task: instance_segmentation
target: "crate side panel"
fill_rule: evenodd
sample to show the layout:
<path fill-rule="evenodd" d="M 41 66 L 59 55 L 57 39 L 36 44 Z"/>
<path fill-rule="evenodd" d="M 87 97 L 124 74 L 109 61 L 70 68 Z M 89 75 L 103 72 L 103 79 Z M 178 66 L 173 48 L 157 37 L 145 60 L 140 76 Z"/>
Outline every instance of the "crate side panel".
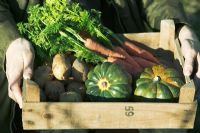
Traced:
<path fill-rule="evenodd" d="M 160 33 L 158 32 L 155 32 L 151 33 L 136 33 L 132 34 L 134 33 L 123 34 L 123 36 L 124 38 L 129 40 L 132 41 L 136 41 L 145 45 L 153 49 L 157 49 L 159 47 Z"/>
<path fill-rule="evenodd" d="M 34 130 L 41 129 L 101 129 L 116 129 L 145 128 L 192 128 L 194 123 L 196 108 L 196 103 L 190 104 L 164 103 L 24 103 L 23 114 L 23 125 L 24 129 L 36 129 Z"/>

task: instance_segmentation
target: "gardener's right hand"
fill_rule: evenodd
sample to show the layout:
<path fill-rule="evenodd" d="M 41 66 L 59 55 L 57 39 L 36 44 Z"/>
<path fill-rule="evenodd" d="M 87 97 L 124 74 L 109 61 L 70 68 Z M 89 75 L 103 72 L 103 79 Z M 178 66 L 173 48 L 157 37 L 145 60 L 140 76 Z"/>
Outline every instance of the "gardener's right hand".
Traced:
<path fill-rule="evenodd" d="M 35 56 L 34 54 L 34 50 L 30 42 L 23 38 L 19 38 L 15 40 L 9 45 L 9 46 L 6 53 L 6 73 L 8 81 L 8 93 L 9 97 L 19 104 L 19 107 L 22 108 L 22 95 L 21 82 L 22 78 L 26 79 L 30 79 L 32 75 L 33 64 Z"/>

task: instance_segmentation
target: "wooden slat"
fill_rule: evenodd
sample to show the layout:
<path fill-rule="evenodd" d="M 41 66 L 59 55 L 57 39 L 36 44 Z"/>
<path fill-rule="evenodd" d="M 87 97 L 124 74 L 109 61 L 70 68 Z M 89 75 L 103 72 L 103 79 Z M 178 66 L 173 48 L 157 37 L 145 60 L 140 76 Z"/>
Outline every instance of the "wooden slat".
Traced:
<path fill-rule="evenodd" d="M 174 41 L 175 37 L 175 25 L 173 20 L 163 20 L 161 21 L 160 36 L 160 43 L 159 47 L 165 49 L 163 50 L 167 50 L 174 51 L 174 46 L 172 45 L 172 41 Z"/>
<path fill-rule="evenodd" d="M 28 79 L 26 80 L 24 80 L 23 83 L 23 101 L 26 102 L 40 102 L 40 90 L 39 86 L 33 81 Z"/>
<path fill-rule="evenodd" d="M 185 84 L 181 89 L 179 99 L 179 103 L 191 103 L 194 101 L 195 91 L 194 85 L 195 87 L 193 80 L 189 81 L 191 82 Z"/>
<path fill-rule="evenodd" d="M 89 103 L 85 102 L 83 103 L 24 103 L 23 112 L 23 125 L 24 129 L 81 129 L 110 129 L 141 128 L 139 129 L 148 128 L 192 128 L 194 123 L 196 108 L 196 103 L 190 104 L 164 103 Z"/>
<path fill-rule="evenodd" d="M 141 43 L 149 47 L 154 49 L 158 48 L 159 44 L 160 33 L 156 32 L 152 33 L 137 33 L 131 34 L 133 33 L 123 34 L 124 37 L 130 40 L 136 41 Z"/>

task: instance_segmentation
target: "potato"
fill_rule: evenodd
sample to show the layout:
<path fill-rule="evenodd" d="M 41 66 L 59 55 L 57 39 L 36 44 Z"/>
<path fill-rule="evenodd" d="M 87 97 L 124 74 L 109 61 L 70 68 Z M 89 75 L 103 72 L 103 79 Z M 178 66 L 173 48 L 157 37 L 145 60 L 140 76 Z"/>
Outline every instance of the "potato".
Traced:
<path fill-rule="evenodd" d="M 72 82 L 68 84 L 66 90 L 68 91 L 72 91 L 76 92 L 82 96 L 83 98 L 85 96 L 86 92 L 86 88 L 84 84 L 84 83 L 79 82 L 75 81 L 72 81 Z"/>
<path fill-rule="evenodd" d="M 61 80 L 65 80 L 70 76 L 71 72 L 71 65 L 70 60 L 69 58 L 65 58 L 65 56 L 61 54 L 58 54 L 54 56 L 52 65 L 52 69 L 53 73 L 56 78 L 56 79 Z"/>
<path fill-rule="evenodd" d="M 43 88 L 46 82 L 52 80 L 53 78 L 53 73 L 51 69 L 52 68 L 46 65 L 42 66 L 40 66 L 35 70 L 33 76 L 33 80 L 41 87 L 39 88 Z"/>
<path fill-rule="evenodd" d="M 80 81 L 86 81 L 88 72 L 88 68 L 85 62 L 78 59 L 76 59 L 73 64 L 72 67 L 72 77 L 76 78 L 75 79 L 75 80 Z"/>
<path fill-rule="evenodd" d="M 93 70 L 95 67 L 95 66 L 90 64 L 89 66 L 88 64 L 89 71 Z"/>
<path fill-rule="evenodd" d="M 74 78 L 75 77 L 70 77 L 66 80 L 61 80 L 59 81 L 65 85 L 63 86 L 66 86 L 70 83 L 76 81 Z"/>
<path fill-rule="evenodd" d="M 81 95 L 73 91 L 70 91 L 60 94 L 59 101 L 62 102 L 79 102 L 83 101 Z"/>
<path fill-rule="evenodd" d="M 40 89 L 40 101 L 43 102 L 47 101 L 47 98 L 45 94 L 44 90 Z"/>
<path fill-rule="evenodd" d="M 48 100 L 53 101 L 58 101 L 59 99 L 59 95 L 64 92 L 65 92 L 64 85 L 60 82 L 56 80 L 54 81 L 50 81 L 46 82 L 45 87 L 45 93 L 48 99 Z"/>

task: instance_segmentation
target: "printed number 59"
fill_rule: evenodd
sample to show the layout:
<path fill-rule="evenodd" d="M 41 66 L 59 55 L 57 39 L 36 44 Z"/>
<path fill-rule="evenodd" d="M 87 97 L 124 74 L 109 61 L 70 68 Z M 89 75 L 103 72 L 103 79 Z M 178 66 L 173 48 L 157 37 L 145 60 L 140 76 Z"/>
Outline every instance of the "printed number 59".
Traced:
<path fill-rule="evenodd" d="M 134 115 L 134 111 L 133 113 L 134 109 L 132 106 L 125 106 L 125 115 L 129 117 Z"/>

